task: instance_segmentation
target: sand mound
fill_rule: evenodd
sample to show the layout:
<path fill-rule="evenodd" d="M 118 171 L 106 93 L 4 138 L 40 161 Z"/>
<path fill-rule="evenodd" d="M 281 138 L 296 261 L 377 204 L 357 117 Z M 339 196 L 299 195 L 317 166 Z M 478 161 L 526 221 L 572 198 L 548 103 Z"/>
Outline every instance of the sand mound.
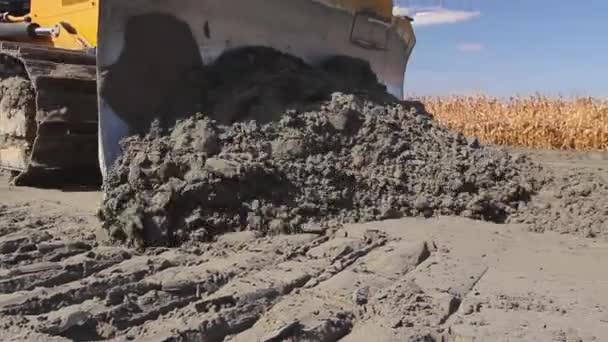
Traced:
<path fill-rule="evenodd" d="M 565 173 L 561 172 L 551 173 L 545 184 L 532 199 L 528 204 L 518 210 L 510 219 L 510 223 L 523 223 L 528 225 L 531 230 L 541 233 L 549 231 L 579 235 L 590 238 L 599 237 L 604 238 L 608 237 L 608 191 L 608 183 L 605 178 L 584 170 L 577 170 Z"/>
<path fill-rule="evenodd" d="M 329 82 L 331 86 L 309 77 L 291 78 L 292 74 L 317 74 L 326 77 L 328 73 L 293 60 L 288 68 L 266 68 L 256 95 L 248 100 L 249 106 L 211 106 L 209 116 L 200 115 L 179 121 L 172 130 L 164 131 L 157 123 L 145 137 L 131 137 L 124 142 L 124 154 L 117 162 L 105 187 L 108 194 L 101 211 L 105 226 L 115 239 L 138 245 L 175 245 L 187 240 L 209 240 L 223 232 L 248 229 L 268 233 L 283 233 L 319 231 L 337 223 L 360 222 L 409 216 L 457 215 L 503 223 L 539 186 L 529 175 L 532 165 L 523 157 L 515 159 L 505 152 L 487 148 L 439 125 L 417 105 L 398 102 L 387 93 L 378 93 L 379 84 L 366 82 L 367 88 L 362 90 L 357 82 Z M 284 99 L 280 94 L 301 94 L 282 88 L 305 89 L 310 82 L 320 85 L 315 96 Z M 236 86 L 225 86 L 227 93 L 242 86 L 237 78 L 226 77 Z M 332 92 L 341 88 L 353 89 L 357 95 Z M 277 108 L 291 103 L 295 109 L 276 113 Z M 228 103 L 228 94 L 217 94 L 218 103 Z M 219 117 L 230 118 L 222 124 L 209 118 Z M 252 79 L 243 72 L 242 82 L 248 83 Z M 269 114 L 260 119 L 267 106 Z"/>
<path fill-rule="evenodd" d="M 370 221 L 410 216 L 456 215 L 499 223 L 509 222 L 529 224 L 536 231 L 554 230 L 590 236 L 606 235 L 606 207 L 601 200 L 608 188 L 601 180 L 588 180 L 575 175 L 561 176 L 535 165 L 524 155 L 513 155 L 496 148 L 484 146 L 436 123 L 419 103 L 400 102 L 386 92 L 364 62 L 336 56 L 317 67 L 308 66 L 300 60 L 272 50 L 251 48 L 227 54 L 205 70 L 209 87 L 200 103 L 205 103 L 206 112 L 179 121 L 168 129 L 167 122 L 155 122 L 147 135 L 130 137 L 123 144 L 124 154 L 117 162 L 104 186 L 107 195 L 100 212 L 104 226 L 115 240 L 137 245 L 176 245 L 186 241 L 208 241 L 227 231 L 252 230 L 267 233 L 320 232 L 341 223 Z"/>

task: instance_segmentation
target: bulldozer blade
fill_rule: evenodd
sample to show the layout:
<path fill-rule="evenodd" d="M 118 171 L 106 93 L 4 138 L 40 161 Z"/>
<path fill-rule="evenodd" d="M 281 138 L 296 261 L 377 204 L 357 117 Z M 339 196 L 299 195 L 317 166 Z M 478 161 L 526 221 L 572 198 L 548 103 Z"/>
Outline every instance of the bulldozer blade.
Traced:
<path fill-rule="evenodd" d="M 184 97 L 190 92 L 189 84 L 196 81 L 200 70 L 228 50 L 249 46 L 271 47 L 282 52 L 292 54 L 313 66 L 332 56 L 349 56 L 367 61 L 379 79 L 393 95 L 402 98 L 404 75 L 408 59 L 416 41 L 409 19 L 392 17 L 392 1 L 387 0 L 123 0 L 103 0 L 100 4 L 98 51 L 99 155 L 102 174 L 105 176 L 121 152 L 119 143 L 126 135 L 145 132 L 155 118 L 170 122 Z"/>

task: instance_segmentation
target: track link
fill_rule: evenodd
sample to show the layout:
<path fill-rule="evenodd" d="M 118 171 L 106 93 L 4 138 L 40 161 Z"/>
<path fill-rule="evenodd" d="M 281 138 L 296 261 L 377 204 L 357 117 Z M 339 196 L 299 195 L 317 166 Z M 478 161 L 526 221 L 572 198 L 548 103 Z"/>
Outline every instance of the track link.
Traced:
<path fill-rule="evenodd" d="M 15 184 L 22 185 L 52 186 L 68 182 L 85 182 L 98 181 L 100 177 L 97 158 L 98 132 L 97 112 L 95 56 L 80 52 L 40 46 L 2 42 L 0 46 L 0 78 L 2 94 L 0 102 L 0 169 L 8 170 L 16 174 Z"/>

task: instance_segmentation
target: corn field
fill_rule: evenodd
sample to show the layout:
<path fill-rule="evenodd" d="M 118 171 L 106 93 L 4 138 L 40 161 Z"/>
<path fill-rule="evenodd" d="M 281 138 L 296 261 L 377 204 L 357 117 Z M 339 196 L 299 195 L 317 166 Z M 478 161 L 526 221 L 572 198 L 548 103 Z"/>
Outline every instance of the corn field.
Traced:
<path fill-rule="evenodd" d="M 424 103 L 428 112 L 432 113 L 436 119 L 445 125 L 466 135 L 478 137 L 482 142 L 494 144 L 527 147 L 541 149 L 608 150 L 608 100 L 586 97 L 568 99 L 564 98 L 551 98 L 538 95 L 530 97 L 515 97 L 505 100 L 485 96 L 457 97 L 425 97 L 417 99 Z"/>

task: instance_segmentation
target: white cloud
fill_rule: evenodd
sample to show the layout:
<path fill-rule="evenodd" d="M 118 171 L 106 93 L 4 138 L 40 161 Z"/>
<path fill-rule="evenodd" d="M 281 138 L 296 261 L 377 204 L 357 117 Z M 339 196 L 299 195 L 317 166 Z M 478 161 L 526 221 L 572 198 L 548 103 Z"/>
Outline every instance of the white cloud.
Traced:
<path fill-rule="evenodd" d="M 432 8 L 425 10 L 421 10 L 412 8 L 396 6 L 393 10 L 393 15 L 408 15 L 414 19 L 413 25 L 418 26 L 428 26 L 446 24 L 453 24 L 470 20 L 480 15 L 480 11 L 472 11 L 452 10 L 444 8 Z"/>
<path fill-rule="evenodd" d="M 467 52 L 471 53 L 478 52 L 482 51 L 484 49 L 484 45 L 480 43 L 474 42 L 464 42 L 456 45 L 457 50 L 463 52 Z"/>

